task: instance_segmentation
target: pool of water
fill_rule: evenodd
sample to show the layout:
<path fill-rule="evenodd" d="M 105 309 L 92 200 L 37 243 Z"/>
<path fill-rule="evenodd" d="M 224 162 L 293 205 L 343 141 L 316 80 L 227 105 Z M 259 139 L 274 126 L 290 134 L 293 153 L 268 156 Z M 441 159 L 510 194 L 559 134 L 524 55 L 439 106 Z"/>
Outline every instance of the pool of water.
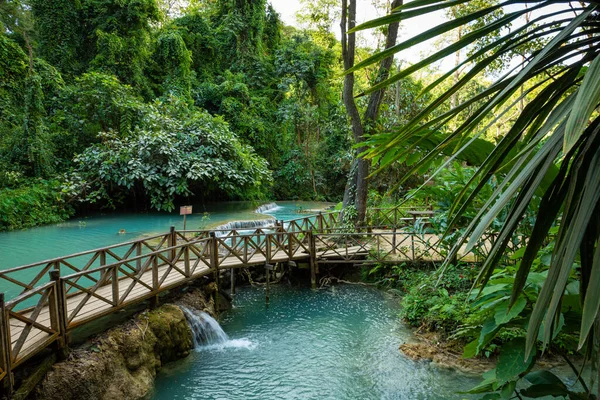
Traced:
<path fill-rule="evenodd" d="M 23 230 L 6 232 L 0 232 L 0 270 L 6 269 L 67 255 L 129 241 L 142 237 L 168 232 L 170 225 L 183 230 L 183 219 L 177 211 L 173 213 L 112 213 L 72 219 L 66 222 Z M 328 207 L 330 203 L 286 201 L 288 202 L 277 202 L 278 207 L 261 214 L 253 212 L 260 204 L 248 202 L 231 202 L 210 204 L 202 206 L 194 206 L 194 214 L 187 217 L 187 229 L 191 230 L 211 228 L 230 221 L 239 220 L 254 220 L 272 217 L 285 220 L 306 216 L 298 213 L 298 209 L 316 209 Z M 7 299 L 14 297 L 22 289 L 0 280 L 0 292 L 5 292 Z M 31 272 L 30 278 L 35 277 L 35 272 Z M 126 233 L 119 233 L 122 229 Z M 21 280 L 26 276 L 19 276 Z"/>
<path fill-rule="evenodd" d="M 235 296 L 233 310 L 221 316 L 221 325 L 231 340 L 223 345 L 200 348 L 184 360 L 166 366 L 157 377 L 154 399 L 404 399 L 457 399 L 470 398 L 456 393 L 480 382 L 478 378 L 438 368 L 428 362 L 415 362 L 402 355 L 398 348 L 400 344 L 411 340 L 411 332 L 399 320 L 397 299 L 375 289 L 353 286 L 339 286 L 324 290 L 314 291 L 308 288 L 293 288 L 285 286 L 272 287 L 270 306 L 266 307 L 264 288 L 241 288 Z"/>

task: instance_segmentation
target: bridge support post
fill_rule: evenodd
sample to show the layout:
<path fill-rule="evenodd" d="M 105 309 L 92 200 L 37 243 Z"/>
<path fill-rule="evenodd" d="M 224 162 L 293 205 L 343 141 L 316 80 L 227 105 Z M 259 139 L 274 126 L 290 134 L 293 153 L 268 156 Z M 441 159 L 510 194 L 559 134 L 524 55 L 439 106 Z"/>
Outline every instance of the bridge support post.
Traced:
<path fill-rule="evenodd" d="M 316 290 L 316 249 L 315 240 L 313 232 L 309 231 L 308 230 L 307 234 L 309 245 L 310 264 L 311 276 L 311 287 Z"/>
<path fill-rule="evenodd" d="M 60 279 L 60 274 L 58 270 L 49 271 L 50 280 L 56 283 L 49 301 L 49 310 L 52 329 L 56 330 L 59 334 L 57 341 L 57 354 L 59 359 L 62 360 L 66 359 L 68 352 L 67 321 L 67 317 L 65 305 L 65 298 L 64 289 Z"/>
<path fill-rule="evenodd" d="M 392 254 L 396 254 L 396 245 L 397 241 L 396 234 L 397 228 L 395 227 L 393 228 L 392 243 Z"/>
<path fill-rule="evenodd" d="M 270 271 L 274 268 L 273 265 L 267 263 L 265 264 L 266 282 L 266 304 L 268 307 L 270 300 Z"/>
<path fill-rule="evenodd" d="M 236 275 L 236 270 L 233 268 L 231 268 L 230 271 L 230 294 L 234 295 L 235 293 L 235 286 L 236 278 L 235 273 Z"/>
<path fill-rule="evenodd" d="M 210 258 L 211 262 L 211 266 L 214 270 L 214 277 L 216 288 L 214 295 L 214 301 L 215 313 L 217 317 L 219 314 L 219 293 L 220 283 L 219 270 L 218 243 L 218 239 L 216 236 L 215 232 L 210 232 L 211 244 Z"/>
<path fill-rule="evenodd" d="M 11 351 L 11 341 L 9 335 L 7 315 L 5 305 L 4 293 L 0 293 L 0 330 L 1 340 L 0 347 L 2 354 L 2 366 L 6 373 L 5 381 L 4 383 L 8 399 L 11 399 L 14 386 L 14 375 L 12 374 Z"/>

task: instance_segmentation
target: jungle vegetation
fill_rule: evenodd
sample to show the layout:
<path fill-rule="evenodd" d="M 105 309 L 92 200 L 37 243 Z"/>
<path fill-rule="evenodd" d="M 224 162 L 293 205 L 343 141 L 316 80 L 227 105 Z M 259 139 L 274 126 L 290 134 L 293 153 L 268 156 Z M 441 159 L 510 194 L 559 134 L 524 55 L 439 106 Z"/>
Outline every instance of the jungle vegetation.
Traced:
<path fill-rule="evenodd" d="M 54 222 L 87 209 L 122 208 L 173 210 L 179 202 L 238 199 L 307 199 L 343 201 L 345 221 L 352 225 L 364 224 L 366 205 L 414 204 L 439 211 L 430 229 L 445 234 L 447 263 L 430 271 L 378 265 L 364 277 L 404 291 L 402 316 L 411 324 L 437 330 L 465 345 L 464 356 L 498 356 L 498 365 L 473 392 L 490 399 L 535 398 L 544 395 L 575 399 L 597 399 L 600 344 L 600 247 L 600 146 L 598 105 L 600 101 L 599 17 L 598 1 L 438 0 L 376 1 L 387 13 L 382 17 L 355 27 L 357 1 L 302 0 L 304 29 L 285 26 L 267 0 L 0 0 L 0 231 Z M 538 357 L 549 350 L 582 357 L 594 367 L 591 379 L 577 378 L 578 386 L 568 386 L 549 371 L 531 371 Z M 457 263 L 454 255 L 461 246 L 476 248 L 482 236 L 492 233 L 497 238 L 479 266 Z M 396 35 L 403 22 L 442 12 L 445 21 L 409 39 Z M 402 51 L 434 39 L 433 50 L 417 62 L 405 62 Z M 372 28 L 379 45 L 364 46 L 356 35 Z M 341 19 L 341 41 L 334 34 L 336 18 Z M 440 60 L 453 59 L 450 69 L 439 69 Z"/>

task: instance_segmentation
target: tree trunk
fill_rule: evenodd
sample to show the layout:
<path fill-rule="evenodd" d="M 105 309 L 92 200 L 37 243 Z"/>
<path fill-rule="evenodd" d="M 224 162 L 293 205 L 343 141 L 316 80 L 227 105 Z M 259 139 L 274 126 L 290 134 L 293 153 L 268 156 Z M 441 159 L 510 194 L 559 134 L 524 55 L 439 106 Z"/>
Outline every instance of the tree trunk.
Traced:
<path fill-rule="evenodd" d="M 369 133 L 373 131 L 384 95 L 386 89 L 381 89 L 371 94 L 368 105 L 362 121 L 353 96 L 354 80 L 354 73 L 345 74 L 343 93 L 343 100 L 350 119 L 355 143 L 363 142 L 365 130 Z M 357 211 L 357 217 L 355 223 L 358 227 L 365 223 L 368 189 L 368 183 L 367 178 L 369 173 L 370 161 L 359 157 L 356 162 L 356 173 L 352 169 L 346 188 L 344 196 L 344 205 L 349 204 L 351 199 L 350 194 L 354 182 L 356 190 L 354 201 Z M 355 26 L 356 14 L 356 0 L 342 0 L 342 16 L 341 20 L 342 50 L 344 65 L 346 70 L 354 66 L 356 38 L 354 33 L 346 34 Z M 383 59 L 380 66 L 375 84 L 389 78 L 389 71 L 393 62 L 393 56 Z M 386 48 L 396 45 L 399 23 L 393 23 L 388 28 L 386 40 Z M 402 0 L 393 0 L 391 7 L 393 9 L 403 4 Z M 358 155 L 366 149 L 362 147 L 357 150 Z"/>

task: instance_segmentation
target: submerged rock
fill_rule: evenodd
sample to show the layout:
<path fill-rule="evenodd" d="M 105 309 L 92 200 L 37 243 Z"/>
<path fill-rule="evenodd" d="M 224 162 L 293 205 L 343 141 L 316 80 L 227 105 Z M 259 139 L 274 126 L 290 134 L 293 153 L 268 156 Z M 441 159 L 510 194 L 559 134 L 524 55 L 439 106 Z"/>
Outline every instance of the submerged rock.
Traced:
<path fill-rule="evenodd" d="M 33 398 L 49 400 L 102 399 L 143 399 L 151 395 L 156 374 L 165 363 L 186 357 L 193 348 L 193 334 L 183 312 L 179 306 L 172 304 L 167 304 L 157 309 L 144 312 L 136 316 L 133 320 L 105 332 L 86 347 L 74 350 L 65 361 L 55 364 L 35 391 Z M 184 295 L 185 303 L 191 306 L 210 311 L 211 301 L 205 301 L 201 289 Z"/>

